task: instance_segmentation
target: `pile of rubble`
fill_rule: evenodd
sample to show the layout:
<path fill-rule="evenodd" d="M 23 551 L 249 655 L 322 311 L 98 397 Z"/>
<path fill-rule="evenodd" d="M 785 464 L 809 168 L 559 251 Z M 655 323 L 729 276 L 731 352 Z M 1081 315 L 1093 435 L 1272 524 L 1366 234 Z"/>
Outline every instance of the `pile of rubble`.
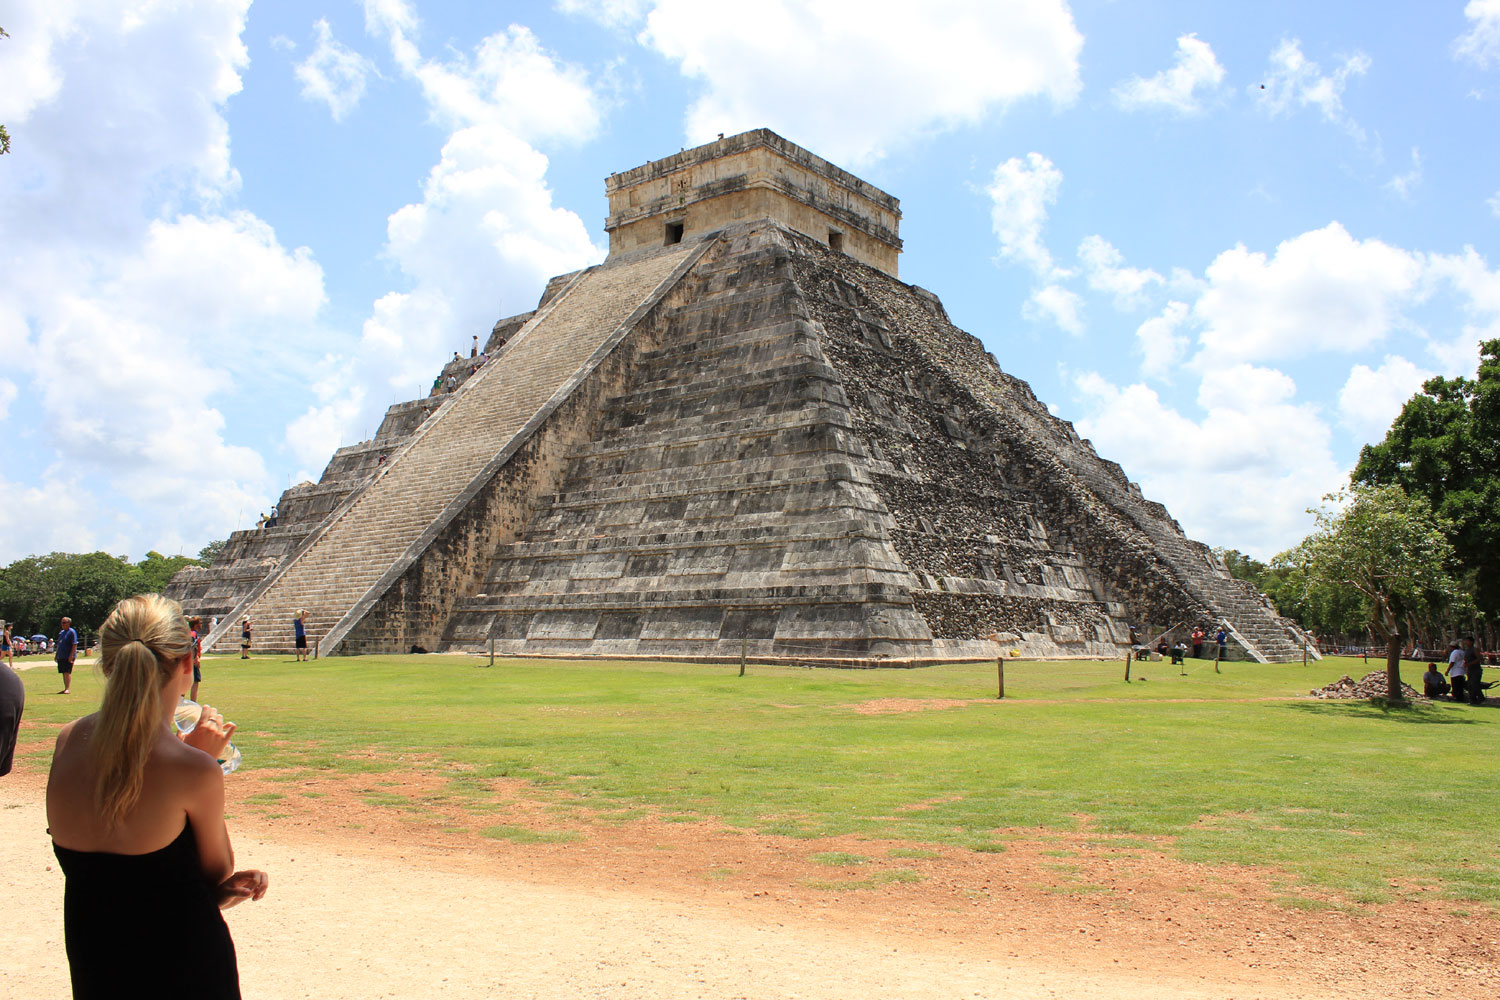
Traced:
<path fill-rule="evenodd" d="M 1387 697 L 1389 689 L 1386 670 L 1377 670 L 1369 673 L 1357 682 L 1346 674 L 1337 681 L 1319 689 L 1314 689 L 1309 692 L 1311 696 L 1321 699 L 1366 699 Z M 1403 696 L 1410 700 L 1428 700 L 1410 685 L 1403 682 L 1401 686 Z"/>

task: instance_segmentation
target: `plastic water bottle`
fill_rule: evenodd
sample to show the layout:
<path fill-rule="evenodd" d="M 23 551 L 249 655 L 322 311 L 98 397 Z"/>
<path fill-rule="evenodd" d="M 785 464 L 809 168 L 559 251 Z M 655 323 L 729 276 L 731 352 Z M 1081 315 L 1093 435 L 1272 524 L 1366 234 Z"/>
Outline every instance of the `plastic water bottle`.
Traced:
<path fill-rule="evenodd" d="M 180 734 L 186 735 L 196 727 L 202 713 L 202 706 L 182 695 L 178 705 L 174 711 L 174 724 Z M 226 775 L 233 773 L 240 766 L 242 759 L 241 752 L 231 742 L 224 748 L 226 756 L 218 761 L 222 771 Z"/>

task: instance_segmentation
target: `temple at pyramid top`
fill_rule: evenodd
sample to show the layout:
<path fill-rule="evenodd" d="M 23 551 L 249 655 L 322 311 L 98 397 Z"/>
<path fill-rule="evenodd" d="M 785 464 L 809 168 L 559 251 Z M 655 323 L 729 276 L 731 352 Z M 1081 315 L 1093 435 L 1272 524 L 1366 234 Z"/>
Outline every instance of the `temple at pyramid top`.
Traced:
<path fill-rule="evenodd" d="M 714 141 L 606 178 L 609 213 L 605 227 L 610 236 L 609 256 L 681 242 L 685 237 L 717 230 L 731 223 L 757 219 L 771 219 L 894 276 L 898 273 L 900 200 L 769 130 L 758 129 Z"/>

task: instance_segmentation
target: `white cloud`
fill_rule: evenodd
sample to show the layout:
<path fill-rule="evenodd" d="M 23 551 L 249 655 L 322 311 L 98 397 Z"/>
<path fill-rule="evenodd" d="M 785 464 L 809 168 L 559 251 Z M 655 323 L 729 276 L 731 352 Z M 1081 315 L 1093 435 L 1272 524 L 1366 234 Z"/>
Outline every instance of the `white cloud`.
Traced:
<path fill-rule="evenodd" d="M 1023 309 L 1023 316 L 1034 322 L 1051 322 L 1066 332 L 1080 336 L 1086 329 L 1081 317 L 1082 301 L 1077 294 L 1059 285 L 1052 284 L 1033 291 Z"/>
<path fill-rule="evenodd" d="M 1177 55 L 1173 66 L 1147 79 L 1133 77 L 1116 86 L 1113 93 L 1117 104 L 1127 110 L 1162 108 L 1185 114 L 1193 114 L 1202 111 L 1198 90 L 1212 91 L 1218 88 L 1226 72 L 1218 61 L 1210 45 L 1193 34 L 1184 34 L 1177 39 Z"/>
<path fill-rule="evenodd" d="M 1190 308 L 1186 303 L 1171 300 L 1158 316 L 1148 319 L 1138 327 L 1136 336 L 1142 356 L 1141 370 L 1144 377 L 1155 378 L 1171 383 L 1173 376 L 1189 350 L 1189 338 L 1180 331 L 1190 316 Z"/>
<path fill-rule="evenodd" d="M 876 160 L 890 150 L 931 134 L 979 123 L 1015 102 L 1040 96 L 1065 105 L 1081 90 L 1078 61 L 1083 41 L 1064 0 L 932 0 L 919 6 L 895 0 L 731 0 L 655 0 L 639 41 L 678 65 L 683 75 L 702 82 L 702 92 L 686 113 L 685 130 L 689 145 L 756 127 L 769 127 L 853 167 Z"/>
<path fill-rule="evenodd" d="M 471 55 L 450 50 L 448 61 L 424 59 L 414 38 L 420 26 L 413 8 L 403 0 L 365 0 L 367 30 L 388 40 L 393 57 L 403 72 L 418 81 L 434 117 L 452 130 L 478 124 L 499 126 L 531 142 L 547 138 L 582 140 L 592 137 L 599 127 L 599 103 L 582 69 L 562 62 L 545 50 L 531 30 L 515 24 L 482 40 Z"/>
<path fill-rule="evenodd" d="M 1418 148 L 1413 147 L 1411 151 L 1411 169 L 1406 173 L 1394 176 L 1384 185 L 1384 189 L 1388 190 L 1403 199 L 1409 199 L 1413 189 L 1419 185 L 1422 179 L 1422 159 Z"/>
<path fill-rule="evenodd" d="M 585 17 L 609 27 L 622 27 L 636 23 L 644 16 L 647 6 L 645 0 L 557 0 L 557 9 L 566 14 Z"/>
<path fill-rule="evenodd" d="M 1500 61 L 1500 0 L 1471 0 L 1464 8 L 1464 14 L 1470 23 L 1468 30 L 1455 41 L 1453 46 L 1455 57 L 1472 62 L 1482 68 L 1487 68 L 1494 62 Z"/>
<path fill-rule="evenodd" d="M 1496 192 L 1497 193 L 1486 200 L 1486 204 L 1489 208 L 1491 212 L 1496 218 L 1500 218 L 1500 190 Z"/>
<path fill-rule="evenodd" d="M 1383 439 L 1392 422 L 1406 402 L 1421 389 L 1422 384 L 1436 373 L 1420 368 L 1403 357 L 1388 354 L 1377 370 L 1363 364 L 1355 364 L 1338 395 L 1339 422 L 1363 443 L 1377 443 Z"/>
<path fill-rule="evenodd" d="M 303 85 L 301 96 L 306 100 L 324 103 L 335 121 L 341 121 L 359 102 L 364 95 L 367 77 L 376 74 L 375 66 L 368 58 L 346 47 L 333 38 L 332 31 L 326 19 L 319 19 L 314 25 L 317 42 L 316 47 L 303 62 L 296 65 L 294 74 Z"/>
<path fill-rule="evenodd" d="M 1402 321 L 1401 308 L 1417 294 L 1424 267 L 1421 257 L 1374 239 L 1355 241 L 1338 222 L 1280 243 L 1272 257 L 1239 246 L 1220 254 L 1205 270 L 1206 289 L 1194 305 L 1194 317 L 1205 326 L 1200 339 L 1205 354 L 1216 363 L 1296 357 L 1320 351 L 1351 351 L 1380 341 Z"/>
<path fill-rule="evenodd" d="M 1435 339 L 1428 342 L 1428 352 L 1440 366 L 1443 373 L 1451 376 L 1473 372 L 1479 341 L 1500 337 L 1500 268 L 1491 270 L 1484 259 L 1470 246 L 1460 254 L 1427 256 L 1424 278 L 1425 291 L 1435 296 L 1447 291 L 1456 297 L 1463 320 L 1458 333 L 1445 340 Z"/>
<path fill-rule="evenodd" d="M 1190 536 L 1212 544 L 1230 545 L 1266 559 L 1312 528 L 1305 509 L 1344 482 L 1347 474 L 1332 457 L 1330 431 L 1314 407 L 1296 402 L 1296 384 L 1281 371 L 1242 364 L 1217 369 L 1201 383 L 1196 400 L 1203 415 L 1197 420 L 1164 401 L 1154 390 L 1142 384 L 1119 386 L 1093 371 L 1076 376 L 1073 385 L 1086 414 L 1075 422 L 1079 433 L 1090 439 L 1100 454 L 1117 458 L 1130 476 L 1139 480 L 1146 497 L 1165 503 Z"/>
<path fill-rule="evenodd" d="M 401 0 L 366 0 L 367 28 L 385 39 L 402 74 L 418 83 L 434 117 L 452 129 L 423 185 L 421 200 L 401 207 L 388 218 L 385 255 L 403 276 L 405 285 L 376 299 L 353 352 L 324 359 L 314 389 L 317 400 L 287 428 L 287 446 L 307 465 L 321 461 L 339 444 L 352 441 L 377 424 L 389 403 L 427 393 L 429 379 L 452 350 L 467 348 L 474 333 L 483 339 L 497 318 L 533 309 L 547 278 L 597 261 L 602 255 L 578 215 L 554 204 L 546 176 L 549 159 L 531 144 L 543 138 L 583 139 L 599 126 L 599 107 L 582 71 L 556 60 L 528 29 L 514 25 L 481 41 L 472 54 L 449 52 L 443 61 L 425 59 L 416 40 L 420 26 L 412 7 Z"/>
<path fill-rule="evenodd" d="M 1153 270 L 1132 268 L 1125 264 L 1123 255 L 1111 244 L 1098 235 L 1091 235 L 1081 241 L 1078 252 L 1090 288 L 1112 294 L 1117 308 L 1124 310 L 1138 308 L 1143 302 L 1149 288 L 1163 284 L 1163 277 Z"/>
<path fill-rule="evenodd" d="M 85 552 L 97 549 L 102 543 L 92 527 L 98 498 L 76 478 L 64 479 L 55 469 L 48 471 L 37 485 L 9 480 L 0 475 L 0 493 L 6 500 L 0 507 L 0 562 L 9 563 L 24 556 L 55 551 Z M 110 550 L 118 553 L 125 551 L 117 544 Z"/>
<path fill-rule="evenodd" d="M 224 405 L 243 393 L 259 395 L 268 356 L 287 364 L 311 338 L 323 300 L 322 271 L 307 250 L 283 248 L 270 226 L 250 213 L 223 208 L 239 190 L 222 106 L 238 90 L 247 55 L 241 40 L 248 0 L 209 0 L 189 5 L 124 3 L 62 4 L 33 0 L 6 14 L 6 26 L 22 44 L 0 46 L 3 120 L 26 136 L 0 172 L 0 223 L 12 261 L 0 275 L 0 348 L 13 362 L 6 375 L 39 386 L 24 409 L 11 406 L 7 433 L 24 441 L 36 478 L 6 485 L 6 538 L 11 558 L 42 547 L 76 550 L 102 544 L 117 552 L 197 550 L 209 538 L 221 536 L 242 508 L 264 503 L 271 488 L 261 456 L 225 433 Z"/>
<path fill-rule="evenodd" d="M 1049 206 L 1056 202 L 1063 175 L 1048 158 L 1033 151 L 1024 159 L 1012 158 L 997 166 L 986 192 L 992 201 L 991 214 L 992 228 L 999 240 L 1001 258 L 1026 266 L 1043 278 L 1063 277 L 1068 273 L 1057 268 L 1042 239 Z"/>
<path fill-rule="evenodd" d="M 1264 109 L 1273 116 L 1283 114 L 1295 108 L 1316 108 L 1325 120 L 1338 125 L 1358 141 L 1364 142 L 1365 132 L 1343 108 L 1343 94 L 1351 77 L 1365 75 L 1371 64 L 1371 59 L 1360 51 L 1343 58 L 1339 66 L 1330 73 L 1324 75 L 1318 64 L 1305 58 L 1298 39 L 1288 39 L 1281 42 L 1271 54 L 1267 77 L 1261 89 L 1252 88 Z"/>

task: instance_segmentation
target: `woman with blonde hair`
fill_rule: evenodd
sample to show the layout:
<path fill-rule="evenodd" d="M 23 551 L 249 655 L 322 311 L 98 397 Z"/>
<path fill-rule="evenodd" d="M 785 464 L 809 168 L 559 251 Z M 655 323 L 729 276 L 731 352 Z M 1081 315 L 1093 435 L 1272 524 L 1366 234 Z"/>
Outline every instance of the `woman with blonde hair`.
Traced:
<path fill-rule="evenodd" d="M 232 850 L 224 818 L 224 777 L 216 759 L 235 730 L 207 707 L 187 743 L 175 734 L 172 722 L 175 706 L 192 685 L 192 644 L 179 604 L 154 594 L 122 600 L 99 630 L 106 687 L 99 711 L 64 726 L 58 737 L 47 787 L 47 817 L 56 855 L 65 875 L 64 930 L 75 999 L 175 992 L 195 997 L 239 998 L 235 949 L 219 909 L 264 896 L 268 877 L 261 871 L 234 871 Z"/>

